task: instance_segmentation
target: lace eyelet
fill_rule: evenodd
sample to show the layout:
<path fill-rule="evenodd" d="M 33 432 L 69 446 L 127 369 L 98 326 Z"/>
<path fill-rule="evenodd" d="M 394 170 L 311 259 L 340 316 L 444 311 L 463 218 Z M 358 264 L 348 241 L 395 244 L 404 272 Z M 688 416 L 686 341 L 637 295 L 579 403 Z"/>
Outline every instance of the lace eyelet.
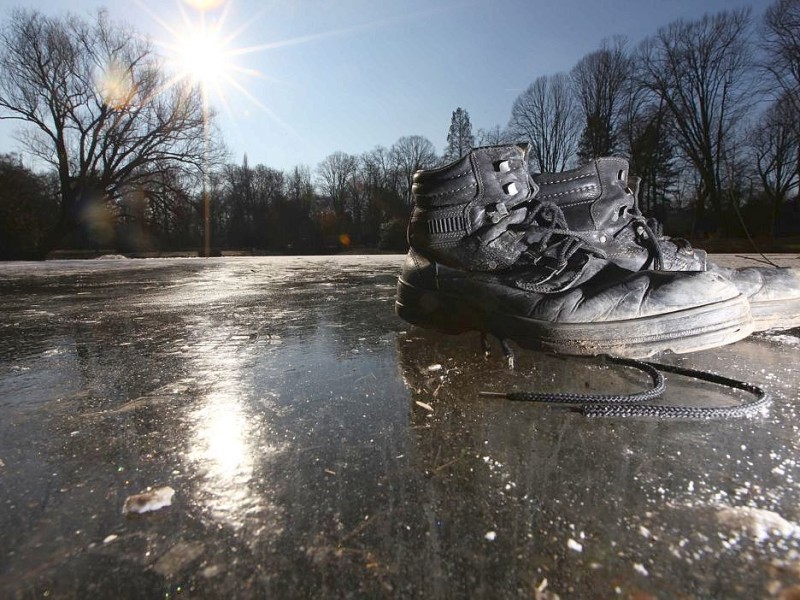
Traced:
<path fill-rule="evenodd" d="M 497 203 L 492 210 L 487 210 L 486 214 L 492 223 L 497 224 L 509 214 L 508 208 L 503 203 Z"/>
<path fill-rule="evenodd" d="M 515 182 L 511 182 L 503 186 L 504 192 L 509 195 L 516 195 L 519 191 Z"/>

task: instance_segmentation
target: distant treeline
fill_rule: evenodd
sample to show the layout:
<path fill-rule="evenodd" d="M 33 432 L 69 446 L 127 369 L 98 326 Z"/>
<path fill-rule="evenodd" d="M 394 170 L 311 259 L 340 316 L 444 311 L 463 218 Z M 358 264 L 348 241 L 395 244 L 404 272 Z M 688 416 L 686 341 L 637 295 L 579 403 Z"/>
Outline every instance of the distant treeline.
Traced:
<path fill-rule="evenodd" d="M 644 212 L 665 221 L 667 233 L 684 235 L 761 236 L 800 235 L 800 35 L 800 0 L 777 0 L 756 18 L 749 9 L 722 12 L 694 21 L 677 20 L 633 46 L 621 35 L 602 42 L 599 48 L 583 57 L 570 72 L 541 75 L 515 100 L 507 125 L 473 131 L 467 110 L 459 107 L 453 112 L 444 153 L 439 156 L 430 140 L 418 135 L 403 136 L 390 147 L 379 146 L 358 156 L 336 151 L 314 167 L 298 166 L 288 171 L 226 159 L 222 140 L 204 113 L 199 87 L 187 81 L 172 83 L 153 47 L 129 28 L 113 23 L 102 10 L 92 22 L 75 16 L 53 17 L 18 8 L 0 28 L 0 117 L 21 120 L 25 137 L 21 154 L 0 155 L 0 259 L 42 257 L 55 247 L 136 253 L 196 249 L 289 253 L 335 252 L 345 248 L 378 248 L 401 251 L 405 248 L 405 228 L 412 204 L 411 187 L 414 172 L 458 158 L 473 146 L 528 141 L 531 171 L 559 172 L 601 156 L 620 155 L 630 159 L 632 173 L 641 177 L 640 203 Z M 31 162 L 50 166 L 50 171 L 34 172 L 25 167 Z"/>

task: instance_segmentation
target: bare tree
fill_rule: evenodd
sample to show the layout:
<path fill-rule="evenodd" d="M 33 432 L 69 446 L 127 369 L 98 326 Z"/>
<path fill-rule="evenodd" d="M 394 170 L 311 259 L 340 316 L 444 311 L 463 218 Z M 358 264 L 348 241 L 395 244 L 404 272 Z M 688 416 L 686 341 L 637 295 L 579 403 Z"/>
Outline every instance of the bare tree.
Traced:
<path fill-rule="evenodd" d="M 776 0 L 766 11 L 764 15 L 762 46 L 765 52 L 764 68 L 772 75 L 772 80 L 778 84 L 780 92 L 786 101 L 791 103 L 796 113 L 800 115 L 800 0 Z"/>
<path fill-rule="evenodd" d="M 475 140 L 472 131 L 472 127 L 468 112 L 459 106 L 452 114 L 451 121 L 447 138 L 447 146 L 442 161 L 447 162 L 455 160 L 468 153 L 475 144 Z"/>
<path fill-rule="evenodd" d="M 57 207 L 54 190 L 50 177 L 37 174 L 24 166 L 19 155 L 0 154 L 0 260 L 29 258 L 33 256 L 41 240 L 52 225 L 54 211 Z"/>
<path fill-rule="evenodd" d="M 667 204 L 675 189 L 678 173 L 675 164 L 675 150 L 670 129 L 670 116 L 664 102 L 656 95 L 635 83 L 633 76 L 624 87 L 624 96 L 620 113 L 619 135 L 620 153 L 625 153 L 629 157 L 630 173 L 639 177 L 638 196 L 644 212 L 648 214 L 654 213 L 661 220 L 665 220 Z"/>
<path fill-rule="evenodd" d="M 372 150 L 364 153 L 361 157 L 361 167 L 365 181 L 372 189 L 383 189 L 394 193 L 399 194 L 399 174 L 393 163 L 393 159 L 391 151 L 383 146 L 377 146 Z"/>
<path fill-rule="evenodd" d="M 325 158 L 318 166 L 316 171 L 317 183 L 321 193 L 329 198 L 335 213 L 338 217 L 342 217 L 346 212 L 353 188 L 353 181 L 356 175 L 358 166 L 358 158 L 345 152 L 337 151 Z"/>
<path fill-rule="evenodd" d="M 578 152 L 579 157 L 584 161 L 616 153 L 619 148 L 618 144 L 621 110 L 627 83 L 631 75 L 632 62 L 626 49 L 627 41 L 623 36 L 616 36 L 610 41 L 604 39 L 600 49 L 583 57 L 571 71 L 571 76 L 584 122 Z"/>
<path fill-rule="evenodd" d="M 62 18 L 48 17 L 34 11 L 15 10 L 0 31 L 0 118 L 21 120 L 25 126 L 22 133 L 27 152 L 54 167 L 58 174 L 61 194 L 60 221 L 49 241 L 54 244 L 60 236 L 86 221 L 88 208 L 93 204 L 111 203 L 131 188 L 147 185 L 154 175 L 170 168 L 201 168 L 208 148 L 205 142 L 209 129 L 199 90 L 183 82 L 170 84 L 170 80 L 148 42 L 127 27 L 113 24 L 102 10 L 91 23 L 75 16 Z"/>
<path fill-rule="evenodd" d="M 381 231 L 391 222 L 398 221 L 404 227 L 407 222 L 409 213 L 402 194 L 401 185 L 401 175 L 397 167 L 394 163 L 393 156 L 390 150 L 382 146 L 378 146 L 362 155 L 360 169 L 366 195 L 365 234 L 365 240 L 370 243 L 381 244 Z"/>
<path fill-rule="evenodd" d="M 793 114 L 791 121 L 794 125 L 794 136 L 800 139 L 800 0 L 776 0 L 767 10 L 764 15 L 762 45 L 765 54 L 764 67 L 770 75 L 769 81 L 776 83 L 781 97 L 781 101 L 784 105 L 788 103 L 788 107 L 781 110 L 785 112 L 789 107 Z M 795 159 L 795 174 L 800 179 L 800 144 Z"/>
<path fill-rule="evenodd" d="M 131 220 L 130 226 L 142 228 L 148 227 L 154 237 L 158 239 L 161 248 L 180 249 L 196 245 L 202 234 L 204 199 L 193 193 L 197 185 L 197 175 L 182 169 L 172 168 L 153 174 L 153 178 L 148 180 L 146 187 L 142 186 L 136 191 L 125 193 L 120 201 L 121 213 L 120 218 L 124 220 L 132 212 L 130 204 L 133 203 L 133 210 L 138 212 Z M 212 175 L 205 190 L 213 197 L 219 178 Z M 212 215 L 212 219 L 216 225 L 224 215 Z M 211 237 L 216 240 L 220 227 L 214 227 L 215 235 Z"/>
<path fill-rule="evenodd" d="M 311 252 L 319 249 L 320 239 L 318 227 L 313 218 L 316 204 L 310 169 L 305 165 L 295 167 L 284 176 L 285 184 L 285 204 L 281 206 L 276 221 L 284 231 L 284 241 L 283 248 L 295 252 Z"/>
<path fill-rule="evenodd" d="M 550 76 L 540 76 L 514 101 L 509 127 L 510 133 L 520 139 L 531 143 L 531 159 L 540 172 L 560 172 L 566 169 L 576 150 L 580 126 L 569 77 L 565 72 Z"/>
<path fill-rule="evenodd" d="M 224 194 L 221 202 L 228 216 L 227 231 L 227 242 L 236 248 L 256 247 L 257 235 L 257 207 L 259 200 L 255 183 L 256 177 L 256 172 L 249 164 L 248 158 L 245 154 L 241 165 L 232 164 L 226 165 L 223 171 L 222 181 L 224 188 Z"/>
<path fill-rule="evenodd" d="M 719 216 L 724 204 L 723 181 L 726 175 L 724 164 L 739 125 L 750 107 L 752 88 L 748 70 L 752 51 L 749 41 L 750 10 L 744 9 L 705 17 L 693 22 L 679 20 L 662 29 L 654 36 L 645 40 L 640 48 L 639 58 L 641 67 L 639 83 L 656 94 L 668 110 L 676 142 L 687 159 L 698 172 L 700 186 L 696 216 L 701 219 L 707 202 Z"/>
<path fill-rule="evenodd" d="M 400 186 L 400 192 L 406 204 L 410 205 L 412 201 L 411 195 L 414 173 L 418 170 L 433 167 L 438 161 L 433 144 L 425 136 L 414 135 L 400 137 L 390 150 L 392 162 L 399 174 Z"/>
<path fill-rule="evenodd" d="M 748 129 L 748 140 L 756 170 L 765 194 L 771 205 L 770 232 L 775 235 L 778 214 L 781 207 L 789 197 L 789 193 L 800 185 L 796 167 L 796 162 L 800 146 L 797 134 L 796 114 L 793 107 L 793 100 L 786 94 L 765 110 L 759 121 Z"/>
<path fill-rule="evenodd" d="M 482 146 L 499 145 L 514 142 L 514 136 L 508 132 L 501 129 L 500 125 L 495 125 L 487 129 L 482 128 L 478 129 L 475 138 L 475 142 L 477 146 Z"/>
<path fill-rule="evenodd" d="M 290 172 L 285 175 L 285 194 L 288 201 L 292 203 L 301 204 L 305 204 L 309 210 L 311 202 L 313 198 L 313 187 L 310 169 L 304 165 L 294 166 Z"/>

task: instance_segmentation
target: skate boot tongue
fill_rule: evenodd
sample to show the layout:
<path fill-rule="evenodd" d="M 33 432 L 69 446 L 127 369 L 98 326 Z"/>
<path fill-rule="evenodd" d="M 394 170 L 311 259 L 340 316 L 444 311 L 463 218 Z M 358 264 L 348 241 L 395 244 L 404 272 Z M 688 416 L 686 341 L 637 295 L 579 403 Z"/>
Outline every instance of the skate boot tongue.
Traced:
<path fill-rule="evenodd" d="M 591 217 L 596 229 L 608 228 L 615 224 L 624 222 L 632 215 L 639 214 L 636 198 L 628 187 L 628 161 L 620 158 L 612 157 L 597 159 L 594 163 L 600 193 L 590 206 Z M 568 223 L 570 218 L 567 214 Z"/>
<path fill-rule="evenodd" d="M 622 158 L 608 157 L 594 160 L 574 170 L 553 174 L 539 174 L 533 178 L 540 187 L 537 199 L 557 204 L 563 212 L 568 226 L 591 246 L 607 255 L 609 259 L 627 269 L 688 270 L 706 270 L 706 253 L 692 248 L 689 243 L 681 239 L 672 239 L 663 235 L 661 226 L 656 219 L 646 218 L 639 209 L 635 194 L 631 186 L 638 187 L 639 179 L 628 177 L 628 161 Z"/>
<path fill-rule="evenodd" d="M 585 231 L 606 229 L 620 222 L 626 213 L 636 210 L 634 197 L 627 188 L 628 162 L 621 158 L 610 157 L 594 160 L 574 170 L 554 174 L 544 173 L 536 175 L 534 179 L 541 188 L 537 200 L 555 202 L 562 210 L 569 228 L 576 231 Z"/>

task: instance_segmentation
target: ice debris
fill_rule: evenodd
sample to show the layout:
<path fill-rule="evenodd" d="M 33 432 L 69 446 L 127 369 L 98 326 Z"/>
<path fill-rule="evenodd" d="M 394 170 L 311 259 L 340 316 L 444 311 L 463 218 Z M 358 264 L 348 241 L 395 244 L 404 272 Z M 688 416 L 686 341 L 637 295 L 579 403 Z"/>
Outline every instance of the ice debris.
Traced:
<path fill-rule="evenodd" d="M 796 346 L 800 346 L 800 338 L 791 335 L 781 334 L 775 335 L 769 335 L 765 336 L 773 341 L 784 344 L 789 345 Z"/>
<path fill-rule="evenodd" d="M 773 511 L 743 506 L 737 507 L 721 507 L 717 510 L 716 517 L 719 524 L 730 529 L 742 531 L 760 542 L 765 540 L 772 535 L 777 535 L 783 537 L 791 537 L 800 535 L 800 528 Z"/>
<path fill-rule="evenodd" d="M 426 410 L 430 412 L 434 412 L 434 410 L 432 406 L 431 405 L 421 401 L 415 401 L 415 404 Z"/>
<path fill-rule="evenodd" d="M 126 515 L 132 513 L 144 513 L 157 510 L 171 505 L 175 490 L 167 485 L 163 487 L 156 488 L 140 494 L 132 495 L 126 498 L 123 506 L 122 513 Z"/>
<path fill-rule="evenodd" d="M 583 545 L 571 538 L 567 541 L 567 544 L 568 548 L 574 551 L 578 552 L 582 552 L 583 548 Z"/>

